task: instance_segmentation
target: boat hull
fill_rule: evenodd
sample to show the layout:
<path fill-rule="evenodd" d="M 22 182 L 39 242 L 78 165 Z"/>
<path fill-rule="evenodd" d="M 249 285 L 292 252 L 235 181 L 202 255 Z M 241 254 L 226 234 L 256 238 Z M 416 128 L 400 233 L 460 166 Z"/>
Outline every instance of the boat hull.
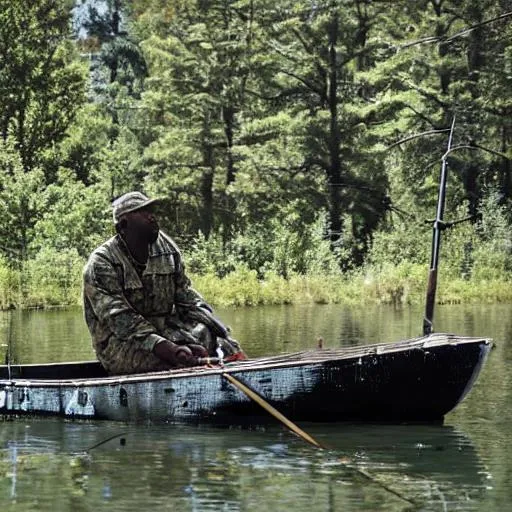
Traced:
<path fill-rule="evenodd" d="M 224 373 L 228 373 L 254 390 L 286 416 L 295 421 L 323 421 L 438 422 L 460 402 L 472 386 L 491 347 L 490 340 L 458 337 L 442 334 L 395 343 L 298 353 L 230 364 L 223 367 L 195 368 L 126 376 L 103 376 L 98 363 L 85 363 L 0 367 L 0 414 L 42 414 L 133 422 L 264 422 L 271 419 L 259 406 L 225 378 Z"/>

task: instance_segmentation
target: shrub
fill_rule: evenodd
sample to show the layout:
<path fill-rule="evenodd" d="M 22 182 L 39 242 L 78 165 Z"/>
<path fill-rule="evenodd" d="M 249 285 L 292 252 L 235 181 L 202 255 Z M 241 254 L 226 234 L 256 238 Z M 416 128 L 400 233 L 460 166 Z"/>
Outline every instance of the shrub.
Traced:
<path fill-rule="evenodd" d="M 43 248 L 35 257 L 24 264 L 23 271 L 25 283 L 24 290 L 24 305 L 28 307 L 44 307 L 58 305 L 76 305 L 80 303 L 82 280 L 82 270 L 85 262 L 74 248 L 58 251 L 52 248 Z"/>
<path fill-rule="evenodd" d="M 20 296 L 21 290 L 21 278 L 20 271 L 15 269 L 7 262 L 6 258 L 0 255 L 0 309 L 7 309 L 20 304 L 21 300 Z"/>

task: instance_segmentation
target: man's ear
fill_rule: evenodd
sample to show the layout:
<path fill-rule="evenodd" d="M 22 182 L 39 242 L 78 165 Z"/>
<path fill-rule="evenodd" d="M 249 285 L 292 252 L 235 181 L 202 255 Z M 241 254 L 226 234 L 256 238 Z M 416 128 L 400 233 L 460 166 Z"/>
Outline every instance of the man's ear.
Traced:
<path fill-rule="evenodd" d="M 124 217 L 118 221 L 115 226 L 116 232 L 120 234 L 121 234 L 122 230 L 126 229 L 128 222 L 126 218 Z"/>

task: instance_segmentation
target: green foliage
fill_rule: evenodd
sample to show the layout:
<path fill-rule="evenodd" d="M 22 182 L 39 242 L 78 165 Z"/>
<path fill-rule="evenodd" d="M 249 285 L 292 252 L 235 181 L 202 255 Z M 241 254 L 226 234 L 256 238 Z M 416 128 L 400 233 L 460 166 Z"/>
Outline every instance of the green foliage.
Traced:
<path fill-rule="evenodd" d="M 74 179 L 69 172 L 62 171 L 57 182 L 48 186 L 40 197 L 43 213 L 34 228 L 35 233 L 32 243 L 32 251 L 38 253 L 43 250 L 50 249 L 57 251 L 65 251 L 72 247 L 83 258 L 87 258 L 91 251 L 108 237 L 112 230 L 112 221 L 108 211 L 108 195 L 99 185 L 86 187 L 83 183 Z"/>
<path fill-rule="evenodd" d="M 48 156 L 47 165 L 52 165 L 54 170 L 52 174 L 56 177 L 60 168 L 66 168 L 73 172 L 77 179 L 81 180 L 84 184 L 89 185 L 97 181 L 106 181 L 110 179 L 110 162 L 112 158 L 109 149 L 111 136 L 113 128 L 111 120 L 98 105 L 89 104 L 78 110 L 76 118 L 70 129 L 67 137 L 55 149 L 53 163 Z"/>
<path fill-rule="evenodd" d="M 185 258 L 187 262 L 187 268 L 192 274 L 207 275 L 214 275 L 223 276 L 234 270 L 239 262 L 237 255 L 227 251 L 223 245 L 222 238 L 217 235 L 212 235 L 207 239 L 200 231 L 188 247 L 185 253 Z"/>
<path fill-rule="evenodd" d="M 94 9 L 80 41 L 70 40 L 70 0 L 0 0 L 0 305 L 73 303 L 78 289 L 70 274 L 97 244 L 112 234 L 109 200 L 134 188 L 165 199 L 160 217 L 163 227 L 181 243 L 188 267 L 217 303 L 238 305 L 307 301 L 324 302 L 381 302 L 401 304 L 423 301 L 432 226 L 423 222 L 435 215 L 441 159 L 446 150 L 447 130 L 455 113 L 454 151 L 450 153 L 445 216 L 448 221 L 470 216 L 474 219 L 442 233 L 438 300 L 447 302 L 508 297 L 495 283 L 509 281 L 512 264 L 510 201 L 512 197 L 510 104 L 512 57 L 512 25 L 505 20 L 478 25 L 501 12 L 499 2 L 459 0 L 406 2 L 223 0 L 106 2 L 105 9 Z"/>
<path fill-rule="evenodd" d="M 339 273 L 339 261 L 332 251 L 327 235 L 328 231 L 327 212 L 321 212 L 317 217 L 316 221 L 309 225 L 302 225 L 299 212 L 294 209 L 281 220 L 273 219 L 270 225 L 275 238 L 271 245 L 273 249 L 273 257 L 268 269 L 284 277 L 294 274 L 322 275 L 327 276 Z"/>
<path fill-rule="evenodd" d="M 13 143 L 9 140 L 5 142 L 0 140 L 0 171 L 3 175 L 0 190 L 0 237 L 1 241 L 0 250 L 10 258 L 19 261 L 26 258 L 28 254 L 29 244 L 34 235 L 34 226 L 41 212 L 40 195 L 44 189 L 44 175 L 41 170 L 35 169 L 27 172 L 23 170 L 22 158 L 18 151 L 14 149 Z"/>
<path fill-rule="evenodd" d="M 430 252 L 431 229 L 425 223 L 414 222 L 411 218 L 406 221 L 400 220 L 393 225 L 393 229 L 382 230 L 374 233 L 372 245 L 367 258 L 367 262 L 371 267 L 380 268 L 385 266 L 392 262 L 397 265 L 404 263 L 410 263 L 427 266 Z"/>
<path fill-rule="evenodd" d="M 472 272 L 471 277 L 478 282 L 483 281 L 509 281 L 512 274 L 512 236 L 510 224 L 510 204 L 501 204 L 501 197 L 496 191 L 491 189 L 488 195 L 484 197 L 480 211 L 481 217 L 476 226 L 477 237 L 478 243 L 474 244 L 472 256 Z"/>
<path fill-rule="evenodd" d="M 16 305 L 20 305 L 22 301 L 21 294 L 21 275 L 20 271 L 12 267 L 7 259 L 0 255 L 0 309 L 4 310 L 11 308 Z"/>
<path fill-rule="evenodd" d="M 359 302 L 365 302 L 389 304 L 397 306 L 424 302 L 426 279 L 427 281 L 427 268 L 423 265 L 406 261 L 396 263 L 388 262 L 377 267 L 369 266 L 354 274 L 351 286 L 360 287 L 357 292 L 352 291 L 353 296 Z"/>
<path fill-rule="evenodd" d="M 219 277 L 210 273 L 205 275 L 193 275 L 193 285 L 201 291 L 207 301 L 216 306 L 250 306 L 270 304 L 293 304 L 314 302 L 319 304 L 347 302 L 345 295 L 345 281 L 341 275 L 325 277 L 312 275 L 308 276 L 294 274 L 286 278 L 271 271 L 267 272 L 263 279 L 258 278 L 256 271 L 249 269 L 245 264 L 240 264 L 231 272 L 223 277 Z"/>
<path fill-rule="evenodd" d="M 85 69 L 77 59 L 73 44 L 68 40 L 70 16 L 72 4 L 69 0 L 42 0 L 35 2 L 28 0 L 0 0 L 0 132 L 5 142 L 8 136 L 14 139 L 22 161 L 23 169 L 28 172 L 44 162 L 45 152 L 65 137 L 66 131 L 72 122 L 77 110 L 85 100 Z"/>
<path fill-rule="evenodd" d="M 235 236 L 228 244 L 223 244 L 221 237 L 212 235 L 208 240 L 200 234 L 195 238 L 188 251 L 189 268 L 192 272 L 201 274 L 216 273 L 221 277 L 227 275 L 243 264 L 260 278 L 267 275 L 277 275 L 286 279 L 294 275 L 317 275 L 324 276 L 339 274 L 339 264 L 335 254 L 331 251 L 330 244 L 326 236 L 327 225 L 325 212 L 321 212 L 312 224 L 303 226 L 296 205 L 289 205 L 288 213 L 280 219 L 271 218 L 268 223 L 252 224 L 248 230 Z"/>
<path fill-rule="evenodd" d="M 23 293 L 23 307 L 46 307 L 60 305 L 80 305 L 80 294 L 82 283 L 82 271 L 85 261 L 74 248 L 56 250 L 52 248 L 45 248 L 36 254 L 34 258 L 26 262 L 23 269 L 23 275 L 25 279 Z"/>

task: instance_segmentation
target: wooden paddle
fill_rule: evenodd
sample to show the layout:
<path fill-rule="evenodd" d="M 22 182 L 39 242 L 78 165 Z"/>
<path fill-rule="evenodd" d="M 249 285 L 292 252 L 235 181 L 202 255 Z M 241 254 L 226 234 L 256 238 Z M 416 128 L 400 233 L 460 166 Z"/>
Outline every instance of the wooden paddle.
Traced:
<path fill-rule="evenodd" d="M 228 373 L 221 374 L 232 384 L 248 396 L 269 413 L 281 422 L 293 432 L 307 442 L 320 449 L 325 449 L 325 447 L 323 446 L 308 434 L 278 411 L 258 394 L 240 381 Z"/>

